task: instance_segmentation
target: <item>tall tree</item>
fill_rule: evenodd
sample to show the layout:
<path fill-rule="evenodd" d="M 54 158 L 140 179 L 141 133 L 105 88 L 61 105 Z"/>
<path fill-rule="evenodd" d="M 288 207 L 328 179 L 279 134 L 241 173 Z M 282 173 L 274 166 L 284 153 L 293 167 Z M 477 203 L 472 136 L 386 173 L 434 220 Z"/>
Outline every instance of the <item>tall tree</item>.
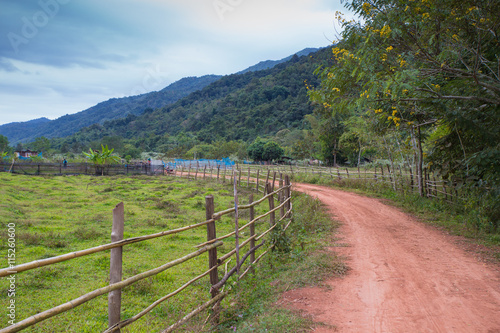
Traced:
<path fill-rule="evenodd" d="M 2 135 L 0 135 L 0 153 L 6 152 L 9 146 L 9 143 L 8 138 Z"/>
<path fill-rule="evenodd" d="M 376 126 L 382 131 L 404 131 L 415 139 L 420 171 L 424 162 L 447 177 L 458 179 L 473 179 L 497 186 L 499 182 L 500 136 L 500 79 L 499 64 L 500 2 L 492 0 L 431 0 L 413 1 L 387 0 L 350 0 L 345 6 L 360 16 L 360 22 L 346 21 L 340 17 L 344 27 L 343 40 L 332 49 L 336 65 L 318 70 L 323 85 L 311 93 L 311 97 L 337 114 L 344 108 L 359 112 L 368 112 L 377 122 Z M 429 157 L 424 161 L 424 140 Z"/>
<path fill-rule="evenodd" d="M 346 20 L 339 16 L 344 28 L 341 41 L 332 48 L 335 66 L 317 69 L 323 84 L 310 93 L 311 98 L 331 111 L 331 120 L 347 109 L 353 114 L 366 114 L 371 118 L 372 132 L 382 138 L 391 133 L 400 133 L 393 138 L 407 142 L 414 148 L 420 194 L 424 196 L 423 185 L 423 167 L 434 170 L 450 181 L 465 184 L 475 195 L 470 197 L 469 204 L 489 220 L 493 229 L 497 229 L 500 218 L 500 10 L 500 2 L 496 0 L 423 0 L 418 1 L 386 0 L 351 0 L 345 2 L 346 7 L 359 16 L 359 22 Z M 391 159 L 396 154 L 389 148 L 387 153 Z"/>

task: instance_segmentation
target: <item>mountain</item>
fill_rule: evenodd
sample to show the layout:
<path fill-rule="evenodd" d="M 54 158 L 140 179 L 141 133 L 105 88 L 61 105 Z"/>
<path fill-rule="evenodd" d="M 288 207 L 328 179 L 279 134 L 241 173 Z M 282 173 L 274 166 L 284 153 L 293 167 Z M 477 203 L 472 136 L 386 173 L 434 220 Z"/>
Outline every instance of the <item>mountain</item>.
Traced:
<path fill-rule="evenodd" d="M 101 142 L 103 138 L 120 138 L 140 149 L 164 151 L 183 144 L 183 140 L 193 138 L 200 142 L 210 143 L 219 140 L 239 140 L 250 141 L 259 136 L 273 135 L 284 129 L 299 129 L 304 127 L 304 116 L 312 113 L 314 108 L 309 101 L 305 82 L 312 87 L 320 83 L 314 72 L 319 66 L 331 64 L 332 58 L 330 48 L 324 48 L 310 55 L 300 57 L 295 55 L 290 59 L 269 69 L 225 76 L 198 91 L 194 92 L 172 104 L 153 110 L 149 110 L 138 116 L 129 115 L 125 118 L 108 121 L 100 125 L 94 125 L 84 128 L 74 135 L 58 141 L 55 147 L 76 147 L 72 150 L 77 152 L 92 142 Z"/>
<path fill-rule="evenodd" d="M 171 105 L 194 92 L 198 91 L 219 80 L 223 76 L 211 75 L 199 77 L 188 77 L 175 82 L 162 90 L 135 96 L 120 98 L 113 98 L 78 113 L 63 116 L 54 120 L 45 119 L 44 121 L 35 120 L 27 122 L 6 124 L 0 126 L 0 133 L 9 139 L 10 145 L 14 145 L 21 142 L 26 143 L 34 141 L 37 137 L 57 138 L 70 136 L 76 133 L 81 129 L 93 125 L 102 125 L 107 122 L 126 118 L 131 119 L 142 114 L 146 110 L 150 111 Z M 233 75 L 241 75 L 271 69 L 280 64 L 288 62 L 294 57 L 298 57 L 308 55 L 320 49 L 307 48 L 295 54 L 280 60 L 267 60 Z"/>
<path fill-rule="evenodd" d="M 49 118 L 42 117 L 44 118 L 40 118 L 24 122 L 16 122 L 5 124 L 0 126 L 0 133 L 8 138 L 11 145 L 18 142 L 14 142 L 9 138 L 18 137 L 24 137 L 28 135 L 32 132 L 41 126 L 50 122 Z"/>
<path fill-rule="evenodd" d="M 175 82 L 161 90 L 131 97 L 117 98 L 113 98 L 98 104 L 86 110 L 73 114 L 63 116 L 52 121 L 46 118 L 42 118 L 26 122 L 16 123 L 11 123 L 0 126 L 0 133 L 8 138 L 10 145 L 14 145 L 20 142 L 32 142 L 36 138 L 43 136 L 48 138 L 65 137 L 75 133 L 82 128 L 95 124 L 100 124 L 110 120 L 122 118 L 129 114 L 134 115 L 139 115 L 147 109 L 156 109 L 171 104 L 195 91 L 199 90 L 221 78 L 221 76 L 213 75 L 207 75 L 200 77 L 188 77 Z"/>
<path fill-rule="evenodd" d="M 235 74 L 242 74 L 253 71 L 265 70 L 266 69 L 272 68 L 277 65 L 285 62 L 290 60 L 293 56 L 293 55 L 287 57 L 280 60 L 270 60 L 262 61 L 257 64 Z M 319 50 L 318 48 L 306 48 L 301 51 L 294 54 L 300 57 L 303 56 L 306 56 Z"/>

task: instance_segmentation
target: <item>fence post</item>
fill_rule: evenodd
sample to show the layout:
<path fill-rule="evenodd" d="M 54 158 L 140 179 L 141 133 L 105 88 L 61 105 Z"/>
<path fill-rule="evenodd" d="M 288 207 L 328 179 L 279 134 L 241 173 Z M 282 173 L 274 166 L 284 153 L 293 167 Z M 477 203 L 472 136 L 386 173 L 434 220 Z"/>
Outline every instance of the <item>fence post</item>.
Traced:
<path fill-rule="evenodd" d="M 269 209 L 272 210 L 274 209 L 274 199 L 273 195 L 270 195 L 268 199 L 269 203 Z M 274 226 L 275 222 L 275 212 L 271 212 L 273 213 L 270 213 L 270 225 L 271 227 Z M 269 194 L 273 192 L 272 189 L 272 185 L 269 183 L 267 183 L 266 186 L 266 194 Z"/>
<path fill-rule="evenodd" d="M 393 186 L 394 190 L 397 191 L 396 186 L 396 180 L 394 177 L 394 184 L 393 182 L 393 178 L 392 175 L 394 172 L 394 170 L 391 171 L 391 169 L 389 165 L 387 165 L 387 167 L 390 183 L 391 181 L 391 185 L 393 183 Z"/>
<path fill-rule="evenodd" d="M 214 210 L 214 196 L 210 195 L 206 197 L 206 219 L 209 220 L 213 218 Z M 216 230 L 215 221 L 207 224 L 207 241 L 212 241 L 216 239 Z M 209 269 L 211 269 L 217 265 L 217 248 L 214 248 L 208 251 L 209 261 Z M 212 286 L 218 283 L 218 273 L 216 268 L 210 272 L 210 282 Z M 218 324 L 219 320 L 218 308 L 214 307 L 214 313 L 212 319 L 214 325 Z M 211 292 L 212 299 L 219 294 L 219 290 L 214 288 Z"/>
<path fill-rule="evenodd" d="M 428 191 L 427 176 L 427 168 L 424 168 L 424 182 L 423 189 L 426 195 L 427 198 L 429 195 Z"/>
<path fill-rule="evenodd" d="M 274 171 L 273 174 L 272 187 L 272 191 L 270 192 L 273 192 L 275 187 L 276 175 L 276 171 Z"/>
<path fill-rule="evenodd" d="M 268 167 L 266 180 L 265 185 L 266 183 L 265 187 L 266 185 L 266 191 L 267 189 L 267 184 L 269 183 L 270 173 L 269 167 Z"/>
<path fill-rule="evenodd" d="M 258 194 L 259 191 L 259 175 L 260 169 L 257 169 L 257 173 L 256 186 L 256 190 Z"/>
<path fill-rule="evenodd" d="M 247 183 L 247 187 L 250 187 L 250 179 L 251 171 L 249 166 L 248 168 L 248 174 Z"/>
<path fill-rule="evenodd" d="M 254 236 L 255 234 L 255 223 L 252 223 L 249 227 L 250 233 L 250 238 L 251 238 L 250 243 L 250 249 L 254 248 L 255 246 L 255 239 L 251 237 Z M 249 207 L 249 218 L 252 222 L 255 218 L 254 206 Z M 250 255 L 250 265 L 252 265 L 255 260 L 255 251 L 253 251 Z M 249 204 L 253 203 L 254 198 L 253 194 L 250 194 L 249 199 Z M 254 274 L 254 270 L 252 266 L 251 271 Z"/>
<path fill-rule="evenodd" d="M 217 169 L 217 183 L 219 183 L 220 170 L 220 166 L 218 164 Z"/>
<path fill-rule="evenodd" d="M 280 205 L 283 204 L 284 200 L 286 199 L 285 197 L 285 193 L 283 187 L 283 178 L 281 172 L 280 175 L 279 186 L 281 190 L 279 193 L 279 199 Z M 285 211 L 284 204 L 280 209 L 280 219 L 284 217 Z"/>
<path fill-rule="evenodd" d="M 290 184 L 290 180 L 289 175 L 285 175 L 285 186 L 287 186 L 287 188 L 285 190 L 285 200 L 290 198 L 291 196 L 291 191 L 290 187 L 288 187 Z M 288 212 L 290 209 L 291 205 L 290 201 L 287 201 L 286 205 L 285 203 L 285 211 L 287 215 L 287 217 L 290 217 L 290 213 L 289 215 Z"/>
<path fill-rule="evenodd" d="M 236 267 L 238 275 L 240 274 L 240 255 L 239 250 L 240 252 L 239 239 L 239 216 L 238 205 L 239 205 L 237 188 L 236 175 L 236 170 L 234 170 L 233 175 L 232 177 L 234 182 L 233 185 L 234 191 L 235 221 L 235 238 L 236 260 Z M 241 168 L 239 171 L 239 175 L 241 178 Z"/>
<path fill-rule="evenodd" d="M 121 288 L 110 292 L 108 295 L 108 324 L 109 328 L 120 321 L 121 305 Z M 112 242 L 123 240 L 124 228 L 124 204 L 122 202 L 113 209 L 113 221 L 111 237 Z M 122 281 L 122 247 L 118 247 L 110 250 L 111 254 L 110 265 L 110 284 L 116 283 Z M 112 332 L 121 332 L 117 329 Z"/>

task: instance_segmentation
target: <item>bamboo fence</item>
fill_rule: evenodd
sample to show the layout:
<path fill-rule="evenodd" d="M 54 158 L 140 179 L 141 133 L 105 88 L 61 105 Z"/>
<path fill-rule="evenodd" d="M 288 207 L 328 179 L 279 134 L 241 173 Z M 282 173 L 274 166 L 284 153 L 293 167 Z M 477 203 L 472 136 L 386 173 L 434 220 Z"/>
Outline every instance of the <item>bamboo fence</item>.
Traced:
<path fill-rule="evenodd" d="M 17 266 L 0 269 L 0 277 L 23 272 L 108 250 L 111 250 L 110 275 L 110 284 L 80 296 L 68 302 L 36 314 L 7 327 L 0 329 L 0 333 L 17 332 L 77 307 L 97 297 L 108 294 L 108 327 L 104 332 L 117 332 L 151 312 L 155 307 L 180 293 L 197 281 L 209 275 L 211 286 L 210 291 L 211 299 L 184 316 L 182 319 L 166 328 L 163 332 L 171 332 L 190 319 L 211 306 L 220 310 L 220 303 L 230 290 L 221 293 L 221 289 L 232 275 L 238 272 L 238 279 L 242 278 L 255 267 L 259 260 L 275 246 L 270 238 L 265 237 L 279 225 L 284 225 L 280 229 L 284 234 L 292 220 L 291 185 L 289 175 L 280 176 L 278 189 L 274 189 L 274 184 L 269 183 L 269 173 L 267 179 L 267 184 L 261 184 L 256 180 L 256 190 L 265 194 L 254 202 L 252 194 L 248 204 L 238 206 L 238 196 L 236 185 L 242 185 L 239 171 L 227 169 L 222 174 L 230 173 L 235 185 L 235 207 L 218 212 L 214 212 L 214 196 L 205 197 L 206 209 L 206 221 L 176 229 L 139 237 L 123 239 L 124 221 L 124 206 L 122 202 L 113 209 L 112 243 L 54 257 L 22 264 Z M 207 227 L 207 241 L 197 246 L 195 251 L 158 267 L 122 280 L 122 252 L 123 246 L 156 238 L 175 234 L 203 226 Z M 153 276 L 197 257 L 207 252 L 209 269 L 168 294 L 159 298 L 140 312 L 128 319 L 121 320 L 121 290 L 141 280 Z M 229 214 L 235 215 L 235 231 L 225 235 L 218 236 L 216 232 L 217 221 L 223 216 Z M 250 235 L 244 240 L 240 237 L 236 237 L 235 247 L 224 254 L 216 252 L 226 238 L 239 234 L 248 227 Z M 240 251 L 246 251 L 235 266 L 226 273 L 219 282 L 218 268 Z M 249 210 L 250 221 L 240 227 L 238 223 L 238 212 L 242 210 Z M 181 170 L 175 175 L 196 179 L 200 170 Z M 255 217 L 254 208 L 267 201 L 270 207 L 265 214 Z M 259 232 L 255 231 L 257 223 L 269 215 L 269 226 Z M 214 169 L 210 175 L 205 168 L 203 178 L 213 177 L 213 181 L 227 182 L 226 176 L 216 178 Z M 218 322 L 219 311 L 214 311 L 210 318 L 213 325 Z M 264 245 L 268 248 L 256 260 L 255 252 Z M 249 176 L 245 185 L 249 186 L 252 181 Z M 246 267 L 242 266 L 249 257 L 249 262 Z M 275 219 L 275 214 L 279 214 L 279 220 Z M 259 228 L 266 224 L 258 223 Z M 216 175 L 221 175 L 219 168 Z M 261 244 L 254 244 L 261 239 Z M 244 272 L 240 273 L 241 268 L 245 268 Z M 275 208 L 275 200 L 278 204 Z"/>

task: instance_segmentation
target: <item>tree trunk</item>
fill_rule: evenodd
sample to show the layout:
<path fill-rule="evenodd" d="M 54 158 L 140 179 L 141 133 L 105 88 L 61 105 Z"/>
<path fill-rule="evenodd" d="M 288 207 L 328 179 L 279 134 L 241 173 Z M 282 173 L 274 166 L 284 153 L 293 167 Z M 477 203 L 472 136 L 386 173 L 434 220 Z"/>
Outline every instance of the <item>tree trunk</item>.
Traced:
<path fill-rule="evenodd" d="M 417 177 L 419 192 L 419 194 L 422 198 L 424 195 L 424 190 L 423 181 L 424 181 L 422 176 L 423 174 L 423 154 L 422 145 L 421 130 L 419 125 L 417 128 L 418 132 L 417 133 L 417 147 L 418 151 L 417 172 Z"/>

